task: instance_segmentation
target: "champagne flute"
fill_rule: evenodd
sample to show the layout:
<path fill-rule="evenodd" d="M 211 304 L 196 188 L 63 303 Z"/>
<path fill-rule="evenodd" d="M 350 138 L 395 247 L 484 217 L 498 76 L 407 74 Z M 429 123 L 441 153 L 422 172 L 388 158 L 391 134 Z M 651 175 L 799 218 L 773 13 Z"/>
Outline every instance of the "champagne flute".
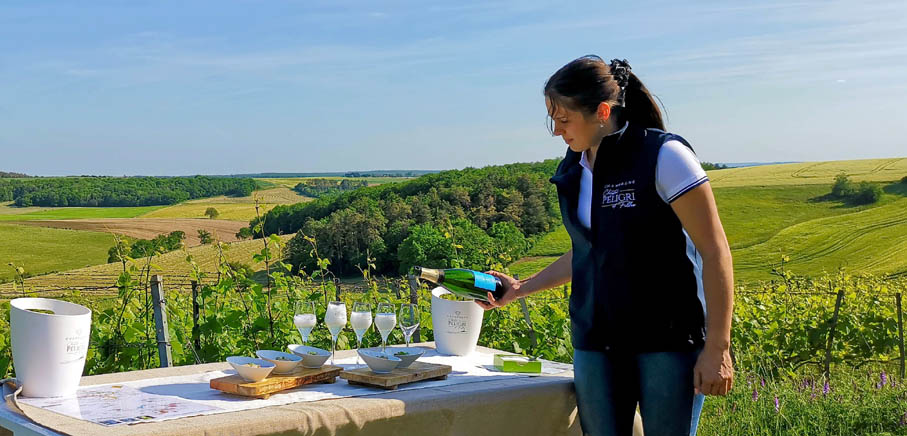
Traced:
<path fill-rule="evenodd" d="M 381 334 L 382 340 L 382 352 L 386 352 L 386 345 L 387 337 L 396 325 L 396 316 L 394 304 L 390 303 L 379 303 L 377 310 L 377 314 L 375 320 L 375 324 Z"/>
<path fill-rule="evenodd" d="M 340 301 L 333 301 L 329 303 L 325 316 L 325 322 L 332 336 L 332 344 L 331 365 L 333 365 L 337 339 L 339 333 L 347 323 L 347 316 L 345 304 Z"/>
<path fill-rule="evenodd" d="M 420 323 L 420 312 L 417 304 L 413 304 L 405 303 L 406 304 L 401 304 L 398 318 L 400 326 L 405 338 L 406 346 L 409 347 L 410 339 L 415 330 L 417 329 Z"/>
<path fill-rule="evenodd" d="M 315 309 L 314 302 L 310 301 L 297 301 L 295 309 L 294 324 L 299 331 L 302 337 L 303 345 L 307 345 L 307 340 L 310 333 L 317 323 L 317 319 Z"/>
<path fill-rule="evenodd" d="M 373 320 L 370 304 L 365 302 L 357 302 L 353 304 L 353 307 L 350 321 L 357 338 L 357 349 L 361 348 L 362 338 L 371 325 Z M 357 351 L 357 365 L 359 365 L 359 356 Z"/>

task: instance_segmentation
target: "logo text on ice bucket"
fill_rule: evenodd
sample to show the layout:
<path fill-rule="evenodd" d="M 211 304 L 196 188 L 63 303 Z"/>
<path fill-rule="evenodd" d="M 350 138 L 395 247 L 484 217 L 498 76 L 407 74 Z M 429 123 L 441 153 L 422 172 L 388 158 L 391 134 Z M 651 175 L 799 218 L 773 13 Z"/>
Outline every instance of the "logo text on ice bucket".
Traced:
<path fill-rule="evenodd" d="M 448 314 L 447 319 L 448 333 L 467 333 L 468 316 L 461 315 L 461 311 L 456 311 L 452 314 Z"/>
<path fill-rule="evenodd" d="M 635 207 L 635 188 L 629 187 L 635 184 L 635 180 L 620 182 L 620 183 L 604 185 L 601 207 L 622 208 L 626 208 Z"/>
<path fill-rule="evenodd" d="M 66 346 L 66 353 L 82 353 L 87 347 L 87 342 L 84 334 L 82 334 L 81 329 L 77 329 L 74 336 L 68 336 L 64 338 Z"/>

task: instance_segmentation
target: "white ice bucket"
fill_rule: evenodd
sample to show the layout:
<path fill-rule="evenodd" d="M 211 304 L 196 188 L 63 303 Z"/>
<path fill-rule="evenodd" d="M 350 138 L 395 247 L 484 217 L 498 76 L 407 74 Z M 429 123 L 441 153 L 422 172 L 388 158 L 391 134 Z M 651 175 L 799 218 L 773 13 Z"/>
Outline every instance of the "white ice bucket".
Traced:
<path fill-rule="evenodd" d="M 432 300 L 431 307 L 434 338 L 438 352 L 449 355 L 467 355 L 475 351 L 481 329 L 484 310 L 473 301 L 453 301 L 440 298 L 440 296 L 451 292 L 442 287 L 436 287 L 432 292 Z"/>
<path fill-rule="evenodd" d="M 22 395 L 29 397 L 56 397 L 74 394 L 79 383 L 85 363 L 89 340 L 91 323 L 91 310 L 83 306 L 65 301 L 40 298 L 19 298 L 11 301 L 10 318 L 11 340 L 14 370 L 19 384 L 23 388 Z M 52 311 L 53 314 L 34 312 L 29 309 Z"/>

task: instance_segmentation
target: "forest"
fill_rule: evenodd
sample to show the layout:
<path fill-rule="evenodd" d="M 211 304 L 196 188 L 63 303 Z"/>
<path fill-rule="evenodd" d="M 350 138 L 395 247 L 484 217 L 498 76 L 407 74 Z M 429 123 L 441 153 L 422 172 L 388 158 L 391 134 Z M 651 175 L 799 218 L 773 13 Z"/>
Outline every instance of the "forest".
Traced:
<path fill-rule="evenodd" d="M 16 178 L 0 178 L 0 202 L 14 201 L 16 206 L 23 207 L 35 206 L 50 207 L 114 207 L 137 206 L 170 205 L 193 199 L 223 195 L 239 197 L 248 196 L 257 188 L 257 184 L 253 179 L 243 178 L 224 178 L 205 176 L 191 177 L 65 177 L 20 179 Z"/>

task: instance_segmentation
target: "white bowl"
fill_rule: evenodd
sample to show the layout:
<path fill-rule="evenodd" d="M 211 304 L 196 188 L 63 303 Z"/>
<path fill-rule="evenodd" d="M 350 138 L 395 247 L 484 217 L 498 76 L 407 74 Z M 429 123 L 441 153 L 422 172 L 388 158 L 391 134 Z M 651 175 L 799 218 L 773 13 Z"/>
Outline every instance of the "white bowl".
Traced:
<path fill-rule="evenodd" d="M 396 368 L 405 368 L 409 366 L 424 354 L 425 350 L 421 348 L 411 347 L 388 347 L 387 354 L 389 354 L 400 359 L 402 361 Z M 402 352 L 407 354 L 397 354 Z"/>
<path fill-rule="evenodd" d="M 330 352 L 326 350 L 315 347 L 297 344 L 291 344 L 287 347 L 292 353 L 302 358 L 302 366 L 306 368 L 315 369 L 320 368 L 327 360 L 330 356 Z"/>
<path fill-rule="evenodd" d="M 286 374 L 292 372 L 302 360 L 302 357 L 289 353 L 272 350 L 258 350 L 255 355 L 260 358 L 275 364 L 277 366 L 273 371 L 274 374 Z"/>
<path fill-rule="evenodd" d="M 266 378 L 276 366 L 275 364 L 262 359 L 254 358 L 243 356 L 232 356 L 227 358 L 227 362 L 231 365 L 244 380 L 251 382 L 257 382 Z M 249 363 L 259 365 L 258 367 L 246 366 Z"/>
<path fill-rule="evenodd" d="M 390 352 L 386 353 L 375 349 L 361 349 L 357 351 L 371 370 L 376 373 L 390 373 L 394 369 L 398 367 L 402 362 L 400 358 L 393 356 Z"/>

